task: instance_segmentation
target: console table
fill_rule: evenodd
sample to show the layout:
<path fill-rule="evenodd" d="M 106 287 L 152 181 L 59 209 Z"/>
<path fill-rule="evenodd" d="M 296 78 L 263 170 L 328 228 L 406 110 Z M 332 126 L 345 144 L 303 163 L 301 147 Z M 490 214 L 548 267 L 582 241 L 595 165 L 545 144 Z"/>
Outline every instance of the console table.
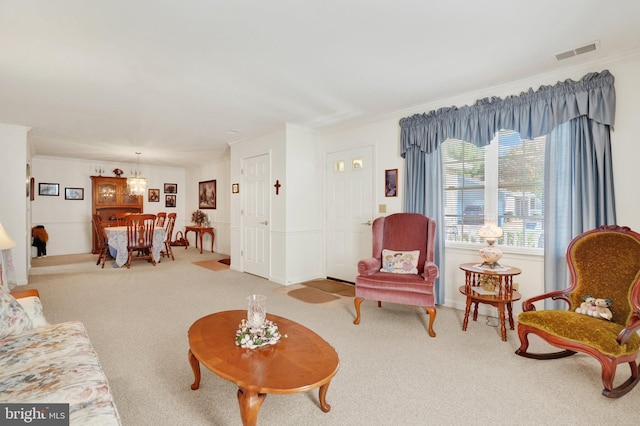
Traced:
<path fill-rule="evenodd" d="M 190 230 L 196 233 L 196 248 L 198 248 L 198 238 L 200 242 L 200 253 L 204 252 L 203 251 L 203 234 L 211 234 L 211 252 L 214 252 L 214 227 L 190 226 L 185 226 L 185 239 L 187 239 L 187 235 Z M 189 246 L 185 247 L 186 248 Z"/>
<path fill-rule="evenodd" d="M 520 274 L 522 270 L 512 267 L 500 267 L 493 269 L 486 267 L 482 267 L 475 263 L 464 263 L 458 267 L 465 272 L 465 285 L 459 287 L 460 293 L 466 296 L 466 306 L 462 329 L 466 332 L 470 311 L 471 305 L 474 304 L 474 308 L 473 321 L 477 321 L 478 309 L 478 303 L 484 303 L 489 304 L 498 308 L 502 341 L 507 341 L 506 330 L 505 306 L 507 307 L 510 329 L 514 331 L 514 324 L 512 308 L 512 303 L 520 299 L 522 295 L 513 289 L 513 276 Z M 482 283 L 487 278 L 495 283 L 495 290 L 489 291 L 483 288 Z"/>

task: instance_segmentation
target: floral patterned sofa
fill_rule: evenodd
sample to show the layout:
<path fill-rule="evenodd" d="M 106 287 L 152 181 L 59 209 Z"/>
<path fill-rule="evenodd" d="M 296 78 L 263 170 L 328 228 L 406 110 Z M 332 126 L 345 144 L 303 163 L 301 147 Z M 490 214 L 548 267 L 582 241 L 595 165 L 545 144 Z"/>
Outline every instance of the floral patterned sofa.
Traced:
<path fill-rule="evenodd" d="M 57 324 L 48 324 L 43 314 L 38 292 L 33 290 L 9 293 L 0 286 L 0 403 L 69 403 L 69 417 L 71 425 L 121 425 L 121 421 L 106 379 L 83 324 L 79 322 L 68 322 Z"/>

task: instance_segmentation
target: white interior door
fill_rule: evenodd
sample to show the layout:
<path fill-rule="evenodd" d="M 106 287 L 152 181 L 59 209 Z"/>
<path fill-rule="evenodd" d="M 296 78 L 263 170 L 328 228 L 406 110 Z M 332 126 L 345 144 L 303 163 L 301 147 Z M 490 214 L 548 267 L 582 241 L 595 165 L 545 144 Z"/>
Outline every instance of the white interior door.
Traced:
<path fill-rule="evenodd" d="M 357 273 L 357 261 L 371 256 L 371 224 L 374 212 L 373 199 L 373 174 L 372 147 L 364 147 L 326 154 L 326 192 L 327 219 L 326 266 L 327 276 L 354 283 Z"/>
<path fill-rule="evenodd" d="M 269 278 L 270 252 L 270 235 L 269 228 L 270 197 L 269 186 L 270 173 L 269 154 L 243 159 L 243 178 L 242 182 L 243 206 L 242 210 L 243 222 L 243 271 L 265 278 Z"/>

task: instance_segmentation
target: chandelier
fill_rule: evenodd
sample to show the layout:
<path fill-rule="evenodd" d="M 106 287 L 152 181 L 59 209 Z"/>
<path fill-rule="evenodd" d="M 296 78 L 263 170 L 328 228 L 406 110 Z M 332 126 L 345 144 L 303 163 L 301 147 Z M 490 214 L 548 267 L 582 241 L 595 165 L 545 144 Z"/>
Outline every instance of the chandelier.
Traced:
<path fill-rule="evenodd" d="M 140 161 L 139 160 L 140 152 L 135 152 L 138 157 L 137 162 L 137 167 L 135 171 L 131 170 L 131 176 L 127 180 L 127 186 L 130 194 L 139 196 L 144 195 L 147 189 L 148 185 L 148 179 L 144 178 L 139 170 Z"/>

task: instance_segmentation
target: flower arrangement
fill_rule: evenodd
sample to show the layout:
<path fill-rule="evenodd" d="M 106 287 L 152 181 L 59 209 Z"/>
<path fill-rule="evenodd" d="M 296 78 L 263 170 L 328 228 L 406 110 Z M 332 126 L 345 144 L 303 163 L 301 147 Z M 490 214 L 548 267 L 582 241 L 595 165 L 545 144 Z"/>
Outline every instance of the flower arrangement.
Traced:
<path fill-rule="evenodd" d="M 122 177 L 120 176 L 124 173 L 123 172 L 121 169 L 117 168 L 116 168 L 112 171 L 116 176 L 117 177 Z"/>
<path fill-rule="evenodd" d="M 208 217 L 205 213 L 200 210 L 197 210 L 192 213 L 192 217 L 191 221 L 195 223 L 202 223 L 208 221 Z"/>
<path fill-rule="evenodd" d="M 275 344 L 282 337 L 278 329 L 278 325 L 269 320 L 265 320 L 262 326 L 258 330 L 250 328 L 246 319 L 242 319 L 238 329 L 236 332 L 236 345 L 245 348 L 253 349 L 262 346 Z"/>

